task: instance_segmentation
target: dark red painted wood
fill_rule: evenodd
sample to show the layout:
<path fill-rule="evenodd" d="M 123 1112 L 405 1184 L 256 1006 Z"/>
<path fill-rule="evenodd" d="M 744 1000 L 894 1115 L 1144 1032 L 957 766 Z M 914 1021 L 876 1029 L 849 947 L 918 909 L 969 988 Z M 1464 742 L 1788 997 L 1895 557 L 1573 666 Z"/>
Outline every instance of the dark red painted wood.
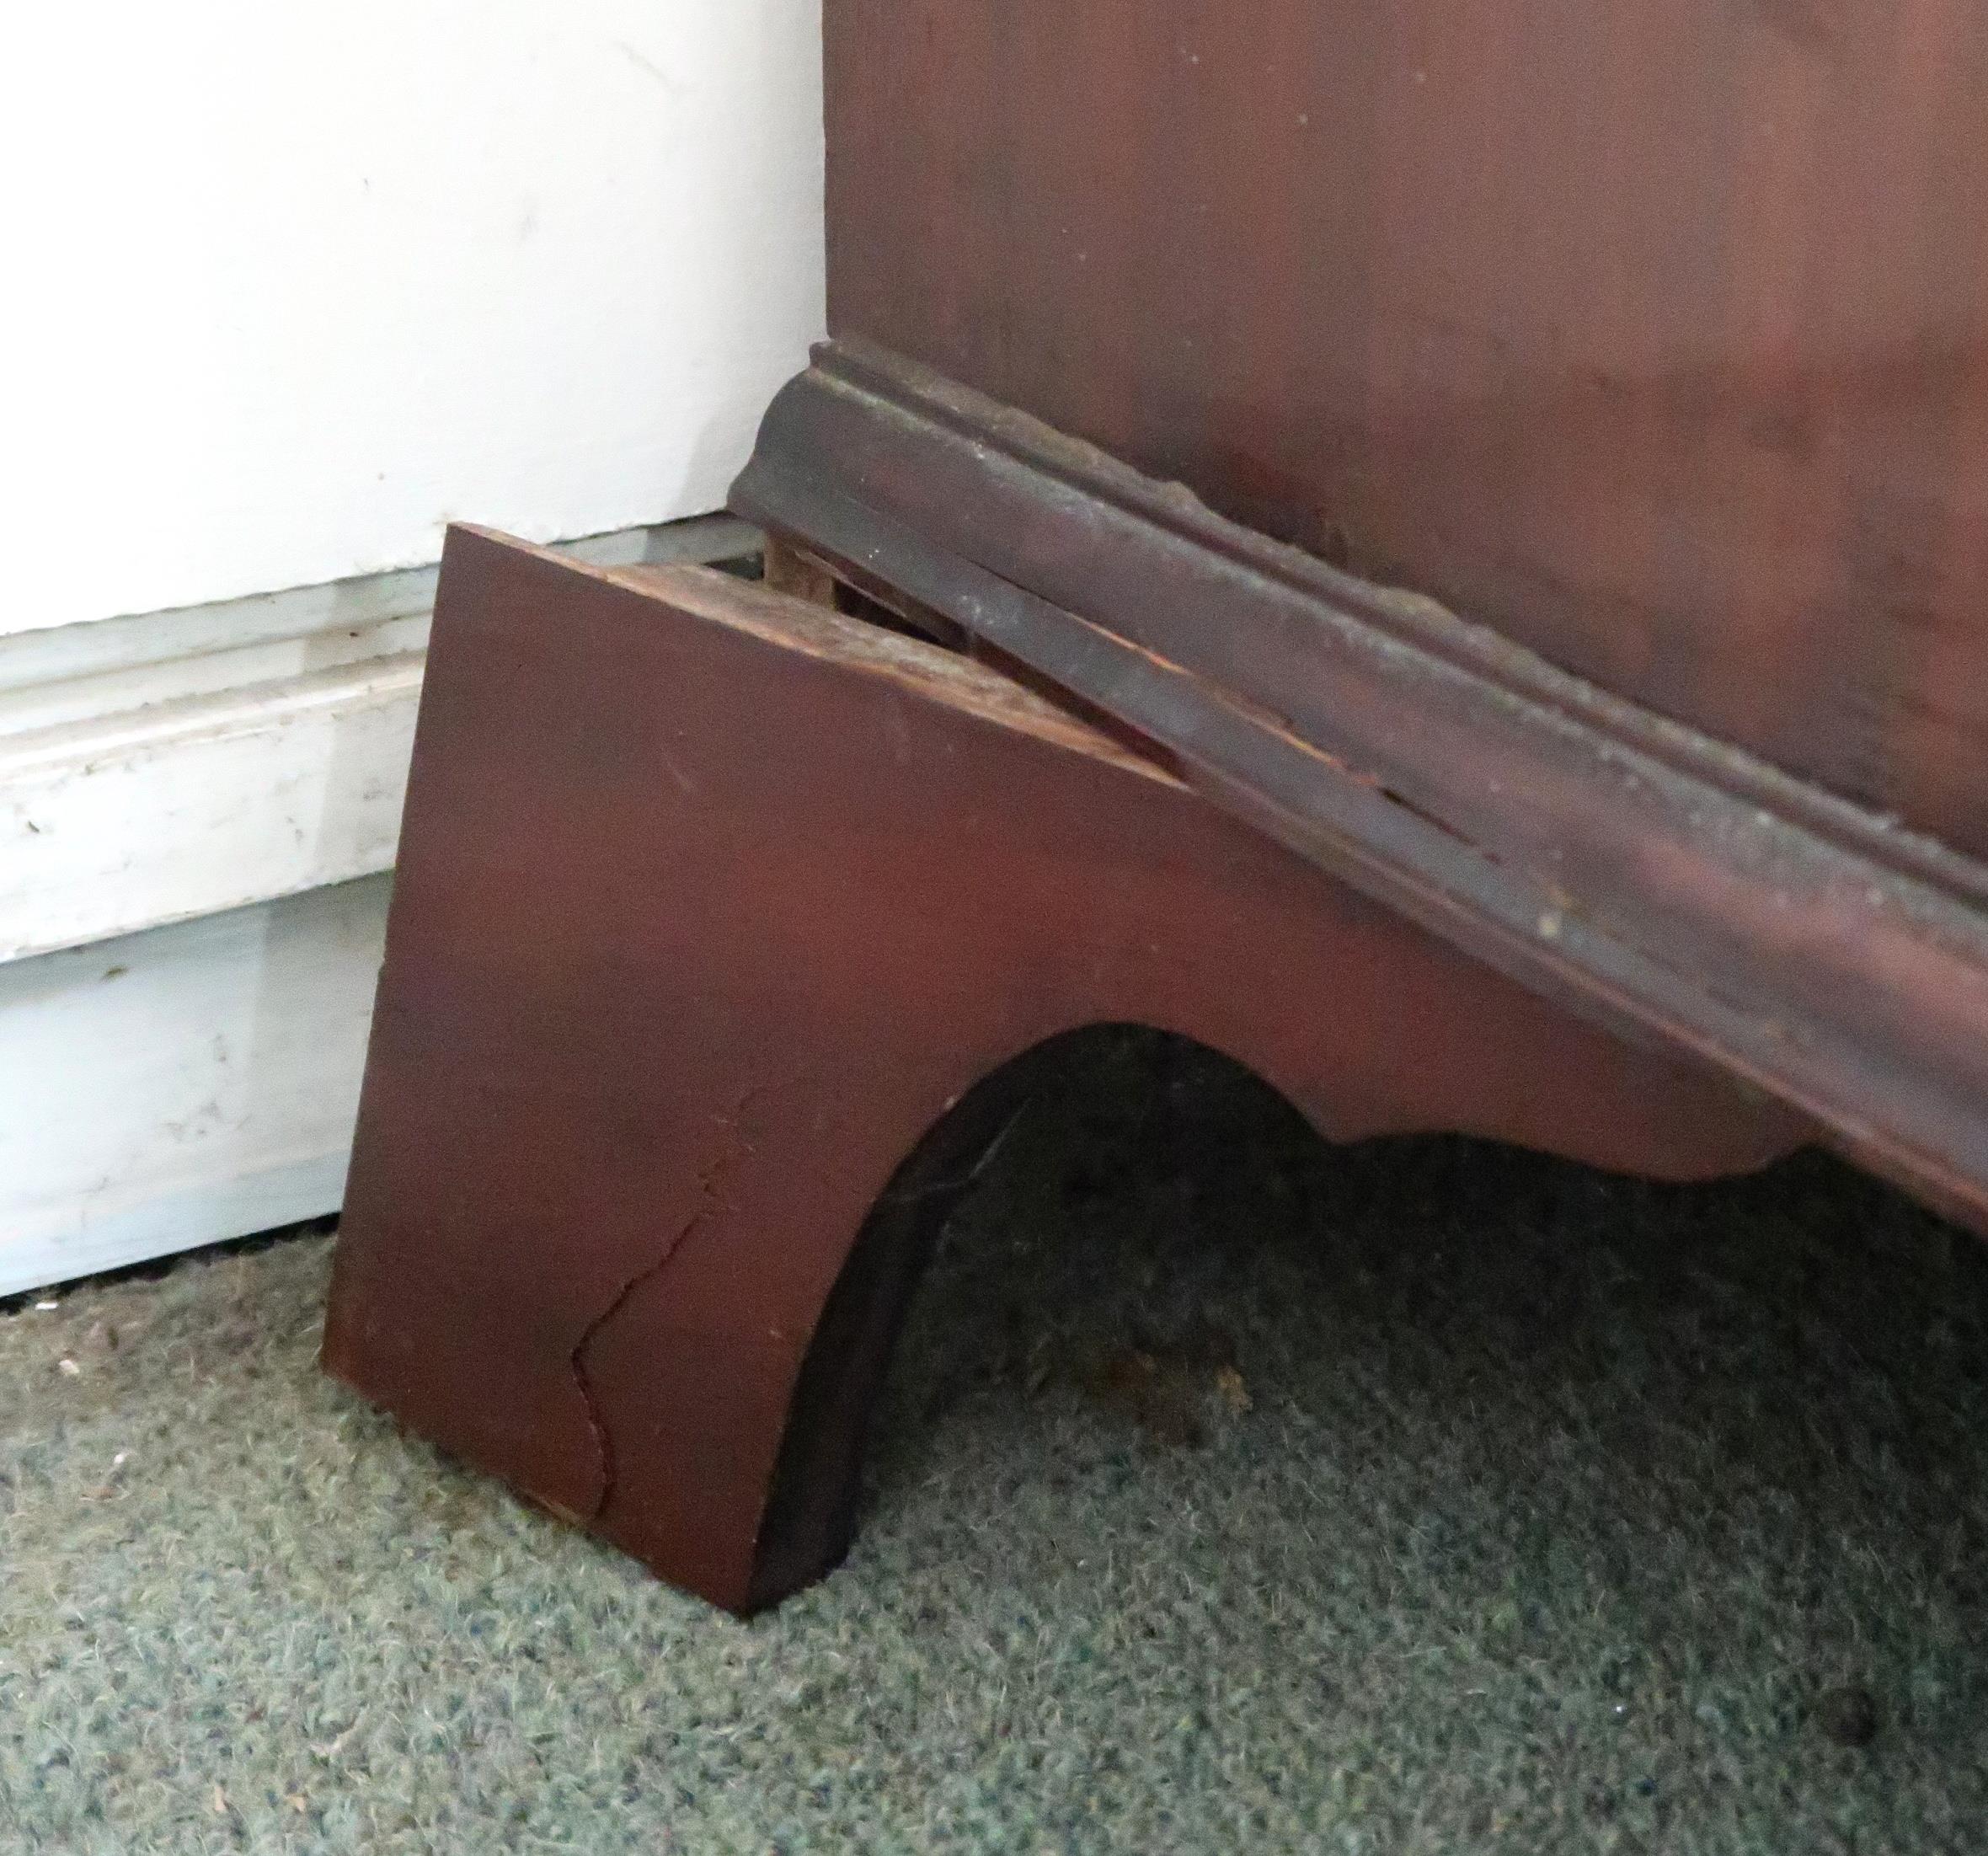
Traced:
<path fill-rule="evenodd" d="M 1978 853 L 1988 844 L 1988 7 L 1967 0 L 827 0 L 831 320 L 1107 450 L 1148 477 L 1185 482 L 1216 511 L 1382 581 L 1422 590 L 1598 684 Z"/>
<path fill-rule="evenodd" d="M 1633 1047 L 1563 1013 L 1201 801 L 1174 778 L 979 664 L 722 576 L 672 570 L 594 570 L 487 533 L 455 530 L 445 562 L 383 973 L 324 1345 L 327 1365 L 414 1427 L 723 1605 L 751 1610 L 826 1570 L 846 1544 L 864 1416 L 925 1242 L 1025 1084 L 1029 1055 L 1070 1030 L 1104 1021 L 1159 1024 L 1248 1062 L 1336 1140 L 1419 1128 L 1463 1129 L 1638 1173 L 1689 1179 L 1755 1167 L 1806 1137 L 1806 1125 L 1689 1062 Z"/>

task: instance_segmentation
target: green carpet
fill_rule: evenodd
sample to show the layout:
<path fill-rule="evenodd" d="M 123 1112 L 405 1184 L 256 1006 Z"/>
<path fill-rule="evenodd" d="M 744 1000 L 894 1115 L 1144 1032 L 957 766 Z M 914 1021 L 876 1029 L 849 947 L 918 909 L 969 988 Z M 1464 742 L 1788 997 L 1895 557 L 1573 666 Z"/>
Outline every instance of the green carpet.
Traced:
<path fill-rule="evenodd" d="M 1155 1099 L 1146 1060 L 1103 1045 L 1057 1096 L 1040 1098 L 949 1236 L 892 1383 L 856 1555 L 828 1584 L 749 1627 L 713 1614 L 407 1438 L 313 1368 L 329 1242 L 313 1236 L 76 1290 L 0 1316 L 0 1850 L 183 1851 L 1977 1851 L 1988 1847 L 1988 1254 L 1868 1181 L 1820 1158 L 1712 1190 L 1654 1189 L 1455 1141 L 1322 1149 L 1257 1090 L 1209 1061 L 1169 1057 Z"/>

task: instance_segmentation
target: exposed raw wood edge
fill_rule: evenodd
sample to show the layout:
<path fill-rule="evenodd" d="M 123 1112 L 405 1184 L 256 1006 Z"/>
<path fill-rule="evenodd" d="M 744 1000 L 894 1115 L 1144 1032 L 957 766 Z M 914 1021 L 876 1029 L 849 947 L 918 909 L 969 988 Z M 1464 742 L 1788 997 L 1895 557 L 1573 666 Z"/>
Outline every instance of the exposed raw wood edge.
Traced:
<path fill-rule="evenodd" d="M 342 1198 L 390 885 L 383 876 L 0 967 L 0 1295 L 9 1294 L 334 1212 Z"/>
<path fill-rule="evenodd" d="M 1595 740 L 1620 744 L 1748 804 L 1793 821 L 1873 862 L 1988 906 L 1988 865 L 1740 750 L 1590 683 L 1425 596 L 1370 582 L 1215 513 L 1184 486 L 1148 479 L 1106 453 L 869 343 L 847 340 L 818 347 L 814 367 L 786 391 L 825 388 L 846 408 L 890 415 L 955 440 L 947 452 L 963 469 L 932 474 L 900 511 L 933 521 L 933 533 L 979 564 L 1069 609 L 1088 611 L 1075 596 L 1103 595 L 1129 609 L 1157 568 L 1174 564 L 1225 602 L 1238 591 L 1271 595 L 1283 637 L 1272 656 L 1226 651 L 1226 630 L 1177 622 L 1168 634 L 1176 645 L 1191 640 L 1209 659 L 1175 649 L 1185 667 L 1207 671 L 1256 665 L 1262 675 L 1254 694 L 1274 714 L 1292 693 L 1275 682 L 1275 668 L 1290 655 L 1290 630 L 1352 621 L 1371 645 L 1390 644 L 1462 671 L 1477 686 L 1518 699 L 1534 714 L 1567 716 Z M 1063 497 L 1102 526 L 1088 549 L 1070 550 L 1068 527 L 1013 521 L 1021 505 L 1050 506 Z M 1119 563 L 1100 558 L 1095 544 L 1105 538 L 1136 540 L 1140 551 Z M 862 453 L 836 457 L 836 474 L 852 483 L 865 473 Z"/>
<path fill-rule="evenodd" d="M 1638 1035 L 1656 1035 L 1715 1061 L 1814 1115 L 1846 1146 L 1952 1210 L 1988 1216 L 1988 869 L 1586 685 L 1429 602 L 1370 586 L 1216 516 L 1189 497 L 891 356 L 830 349 L 776 400 L 733 505 L 766 527 L 932 607 L 1172 749 L 1208 795 L 1521 980 Z"/>
<path fill-rule="evenodd" d="M 380 612 L 416 592 L 432 597 L 431 571 L 187 613 L 81 628 L 141 626 L 121 637 L 140 653 L 158 649 L 141 627 L 156 622 L 180 643 L 232 638 L 231 646 L 20 687 L 0 696 L 0 963 L 354 879 L 392 867 L 430 620 L 425 610 L 325 633 L 296 628 L 329 611 Z M 623 532 L 558 551 L 604 568 L 731 558 L 757 545 L 757 532 L 728 517 Z M 79 661 L 80 644 L 10 660 L 15 673 Z M 64 645 L 57 634 L 30 634 L 7 644 Z"/>
<path fill-rule="evenodd" d="M 914 691 L 933 694 L 956 709 L 981 715 L 1093 757 L 1111 760 L 1147 778 L 1167 780 L 1168 773 L 1016 681 L 959 653 L 865 623 L 854 623 L 830 610 L 694 565 L 645 564 L 630 568 L 592 570 L 602 580 L 664 598 L 678 610 L 772 645 L 783 654 L 801 654 L 863 675 L 879 676 Z M 556 559 L 555 553 L 497 531 L 463 524 L 452 526 L 462 532 L 527 556 Z"/>

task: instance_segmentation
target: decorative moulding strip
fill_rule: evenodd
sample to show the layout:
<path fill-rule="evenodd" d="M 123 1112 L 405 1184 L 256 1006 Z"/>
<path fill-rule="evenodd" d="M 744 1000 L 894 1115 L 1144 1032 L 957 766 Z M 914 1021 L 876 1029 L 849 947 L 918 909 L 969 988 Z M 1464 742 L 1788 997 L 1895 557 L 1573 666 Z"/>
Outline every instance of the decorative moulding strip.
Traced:
<path fill-rule="evenodd" d="M 1988 869 L 1561 671 L 1427 600 L 1373 586 L 1214 515 L 1191 497 L 901 359 L 860 345 L 831 345 L 776 401 L 732 502 L 740 513 L 954 620 L 1170 749 L 1205 794 L 1525 981 L 1638 1036 L 1656 1035 L 1706 1056 L 1812 1115 L 1842 1145 L 1952 1210 L 1988 1218 Z"/>

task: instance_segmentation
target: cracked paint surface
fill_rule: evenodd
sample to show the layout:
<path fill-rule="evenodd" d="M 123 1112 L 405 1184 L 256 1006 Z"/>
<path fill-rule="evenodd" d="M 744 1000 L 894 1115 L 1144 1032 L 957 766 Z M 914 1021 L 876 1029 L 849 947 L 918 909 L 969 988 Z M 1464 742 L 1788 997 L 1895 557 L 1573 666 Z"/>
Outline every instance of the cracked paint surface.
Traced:
<path fill-rule="evenodd" d="M 617 1483 L 617 1463 L 612 1434 L 593 1386 L 586 1357 L 597 1339 L 638 1295 L 667 1270 L 690 1238 L 708 1222 L 731 1208 L 725 1195 L 727 1177 L 752 1156 L 755 1150 L 739 1129 L 754 1104 L 778 1085 L 758 1085 L 747 1091 L 729 1113 L 710 1118 L 719 1131 L 718 1151 L 697 1169 L 701 1204 L 655 1260 L 629 1276 L 601 1313 L 590 1322 L 570 1351 L 569 1368 L 583 1403 L 599 1466 L 598 1495 L 588 1511 L 576 1518 L 582 1525 L 597 1520 L 612 1500 Z"/>

